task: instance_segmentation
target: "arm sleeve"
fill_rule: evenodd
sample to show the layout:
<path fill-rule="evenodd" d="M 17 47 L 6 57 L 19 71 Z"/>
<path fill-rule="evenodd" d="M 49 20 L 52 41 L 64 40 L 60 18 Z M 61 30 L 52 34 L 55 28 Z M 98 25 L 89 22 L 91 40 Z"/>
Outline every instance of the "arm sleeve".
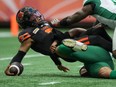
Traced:
<path fill-rule="evenodd" d="M 14 62 L 19 62 L 20 63 L 25 55 L 26 55 L 26 53 L 22 51 L 18 51 L 18 52 L 13 58 L 10 63 L 10 64 Z"/>
<path fill-rule="evenodd" d="M 50 55 L 50 57 L 53 61 L 55 65 L 61 65 L 61 62 L 57 55 L 53 54 L 55 55 Z"/>

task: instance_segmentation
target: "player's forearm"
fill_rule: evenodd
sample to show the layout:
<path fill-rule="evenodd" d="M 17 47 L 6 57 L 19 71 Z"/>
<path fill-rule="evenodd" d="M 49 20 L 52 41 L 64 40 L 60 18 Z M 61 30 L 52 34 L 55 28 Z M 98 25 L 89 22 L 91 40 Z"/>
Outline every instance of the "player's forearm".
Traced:
<path fill-rule="evenodd" d="M 80 21 L 86 17 L 83 13 L 82 11 L 79 11 L 74 14 L 65 18 L 60 21 L 59 25 L 62 26 L 68 26 L 72 24 L 76 23 Z"/>
<path fill-rule="evenodd" d="M 62 65 L 60 60 L 59 59 L 56 55 L 51 55 L 50 57 L 56 66 L 57 65 Z"/>
<path fill-rule="evenodd" d="M 58 65 L 62 65 L 60 60 L 54 59 L 52 59 L 55 64 L 55 65 L 60 66 Z"/>
<path fill-rule="evenodd" d="M 71 24 L 79 22 L 83 19 L 89 15 L 84 15 L 86 14 L 82 11 L 84 10 L 81 10 L 77 12 L 71 16 L 68 17 L 67 20 L 68 23 Z"/>
<path fill-rule="evenodd" d="M 32 39 L 29 39 L 27 40 L 22 43 L 21 44 L 20 48 L 18 49 L 21 51 L 26 52 L 24 53 L 28 52 L 28 51 L 30 48 L 32 44 Z"/>
<path fill-rule="evenodd" d="M 88 6 L 84 6 L 83 8 L 72 15 L 67 17 L 63 19 L 59 22 L 59 25 L 64 26 L 68 26 L 81 21 L 81 20 L 85 18 L 89 15 L 93 13 L 93 7 L 90 5 L 86 5 Z"/>
<path fill-rule="evenodd" d="M 26 40 L 28 41 L 24 41 L 21 45 L 18 52 L 17 53 L 13 58 L 10 63 L 10 64 L 14 62 L 21 62 L 23 58 L 26 54 L 30 47 L 32 43 L 30 40 Z"/>

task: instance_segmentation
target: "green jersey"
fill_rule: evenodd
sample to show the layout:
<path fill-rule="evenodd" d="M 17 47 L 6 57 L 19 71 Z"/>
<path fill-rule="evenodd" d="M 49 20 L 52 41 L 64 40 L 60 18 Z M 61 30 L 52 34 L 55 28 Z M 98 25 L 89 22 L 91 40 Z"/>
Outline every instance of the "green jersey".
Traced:
<path fill-rule="evenodd" d="M 95 4 L 94 12 L 93 15 L 99 22 L 109 26 L 110 28 L 114 29 L 116 26 L 116 0 L 84 0 L 84 5 L 90 4 L 91 3 Z"/>

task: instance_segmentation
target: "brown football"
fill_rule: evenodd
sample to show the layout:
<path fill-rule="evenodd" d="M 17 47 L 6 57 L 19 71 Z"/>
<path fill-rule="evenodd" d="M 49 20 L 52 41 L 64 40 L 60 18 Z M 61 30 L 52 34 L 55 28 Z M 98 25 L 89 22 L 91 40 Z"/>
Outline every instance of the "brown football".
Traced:
<path fill-rule="evenodd" d="M 10 65 L 9 70 L 10 73 L 14 73 L 14 76 L 16 76 L 19 75 L 17 76 L 21 75 L 24 69 L 23 65 L 21 63 L 17 62 L 14 62 Z"/>

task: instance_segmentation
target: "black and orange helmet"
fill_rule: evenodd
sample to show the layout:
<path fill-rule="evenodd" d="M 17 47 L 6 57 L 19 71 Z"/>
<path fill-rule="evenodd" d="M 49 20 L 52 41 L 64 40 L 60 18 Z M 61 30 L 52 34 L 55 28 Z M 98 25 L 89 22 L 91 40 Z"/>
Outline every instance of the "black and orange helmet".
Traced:
<path fill-rule="evenodd" d="M 19 26 L 23 28 L 24 29 L 28 27 L 35 27 L 39 24 L 44 20 L 44 16 L 36 9 L 32 7 L 28 6 L 27 6 L 25 7 L 24 7 L 17 12 L 16 17 L 16 21 L 18 22 Z"/>

